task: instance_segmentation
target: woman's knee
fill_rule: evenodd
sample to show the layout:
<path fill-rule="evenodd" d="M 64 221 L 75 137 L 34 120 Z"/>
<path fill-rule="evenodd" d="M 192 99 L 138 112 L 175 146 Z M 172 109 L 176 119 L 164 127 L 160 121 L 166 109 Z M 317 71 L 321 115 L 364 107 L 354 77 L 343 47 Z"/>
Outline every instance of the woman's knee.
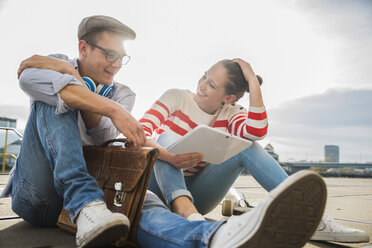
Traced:
<path fill-rule="evenodd" d="M 166 147 L 170 146 L 172 144 L 179 139 L 179 136 L 178 136 L 174 133 L 171 131 L 166 131 L 162 133 L 157 140 L 157 144 L 158 143 L 163 146 Z"/>

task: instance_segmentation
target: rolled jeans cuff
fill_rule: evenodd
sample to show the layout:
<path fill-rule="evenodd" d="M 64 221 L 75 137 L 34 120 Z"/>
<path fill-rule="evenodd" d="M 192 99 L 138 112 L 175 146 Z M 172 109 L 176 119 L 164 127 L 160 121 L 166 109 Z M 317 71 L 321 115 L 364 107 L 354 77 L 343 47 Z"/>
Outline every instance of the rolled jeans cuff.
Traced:
<path fill-rule="evenodd" d="M 181 196 L 185 196 L 189 198 L 193 204 L 194 202 L 194 200 L 191 194 L 188 190 L 182 189 L 171 192 L 171 195 L 166 197 L 168 207 L 171 209 L 171 205 L 173 201 L 177 198 Z"/>

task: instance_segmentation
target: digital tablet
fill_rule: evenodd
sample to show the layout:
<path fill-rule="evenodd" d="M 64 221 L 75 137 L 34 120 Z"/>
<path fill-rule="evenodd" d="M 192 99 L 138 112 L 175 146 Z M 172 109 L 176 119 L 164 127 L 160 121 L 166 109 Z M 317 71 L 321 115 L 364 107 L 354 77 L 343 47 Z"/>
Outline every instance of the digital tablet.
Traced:
<path fill-rule="evenodd" d="M 168 147 L 167 150 L 170 152 L 178 154 L 197 152 L 200 152 L 204 154 L 203 161 L 213 164 L 219 164 L 237 154 L 250 146 L 252 143 L 251 141 L 226 133 L 206 125 L 199 125 L 184 136 L 180 139 Z"/>

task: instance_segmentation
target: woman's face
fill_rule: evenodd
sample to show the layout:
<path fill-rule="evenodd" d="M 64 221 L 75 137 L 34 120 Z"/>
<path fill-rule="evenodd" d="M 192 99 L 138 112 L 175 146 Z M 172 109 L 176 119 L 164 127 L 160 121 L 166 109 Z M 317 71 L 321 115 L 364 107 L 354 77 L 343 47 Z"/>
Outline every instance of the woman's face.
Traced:
<path fill-rule="evenodd" d="M 227 71 L 221 63 L 217 63 L 210 68 L 201 78 L 199 81 L 196 93 L 194 97 L 194 100 L 203 111 L 210 114 L 214 114 L 218 109 L 221 105 L 221 101 L 228 101 L 229 96 L 225 96 L 225 84 L 228 80 L 228 76 Z"/>

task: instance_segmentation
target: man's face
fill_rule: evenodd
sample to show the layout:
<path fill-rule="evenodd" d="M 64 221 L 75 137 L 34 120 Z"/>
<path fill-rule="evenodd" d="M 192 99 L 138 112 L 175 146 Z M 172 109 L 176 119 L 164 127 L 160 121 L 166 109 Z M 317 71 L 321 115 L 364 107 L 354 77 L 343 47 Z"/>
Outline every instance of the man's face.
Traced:
<path fill-rule="evenodd" d="M 87 46 L 85 55 L 81 56 L 81 64 L 83 71 L 83 76 L 87 76 L 93 79 L 95 83 L 107 84 L 111 84 L 115 75 L 121 67 L 121 60 L 119 59 L 112 63 L 107 61 L 105 52 L 88 44 L 85 45 Z M 106 31 L 104 31 L 96 42 L 96 46 L 97 45 L 107 50 L 110 50 L 117 53 L 122 56 L 126 55 L 123 44 L 123 41 L 121 37 L 113 33 Z"/>

